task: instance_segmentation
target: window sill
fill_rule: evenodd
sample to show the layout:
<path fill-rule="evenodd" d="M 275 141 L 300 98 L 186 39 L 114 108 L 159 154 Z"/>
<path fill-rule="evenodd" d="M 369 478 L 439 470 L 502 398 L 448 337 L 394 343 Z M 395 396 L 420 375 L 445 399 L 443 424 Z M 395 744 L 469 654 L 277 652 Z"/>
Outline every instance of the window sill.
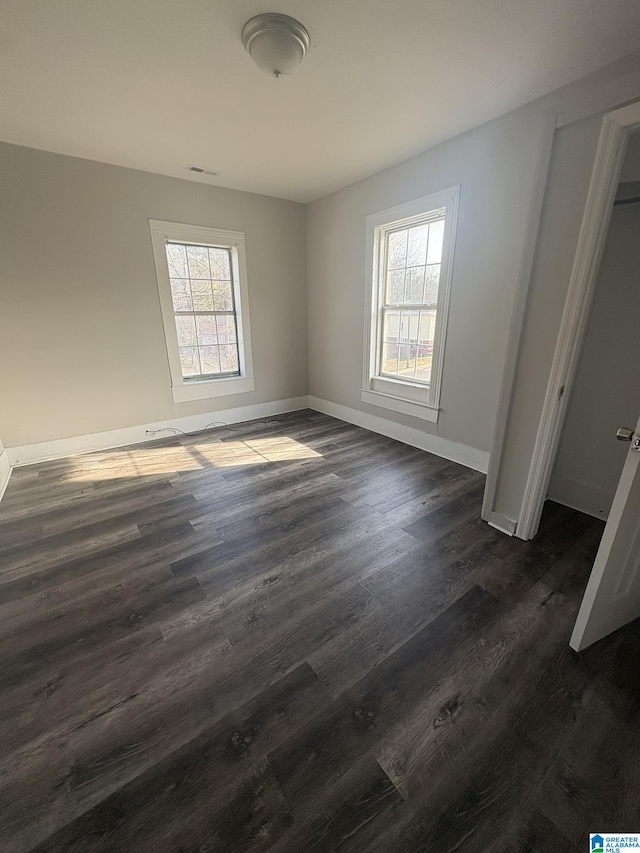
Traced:
<path fill-rule="evenodd" d="M 398 396 L 392 395 L 385 393 L 363 389 L 361 392 L 361 401 L 365 403 L 414 417 L 434 423 L 438 422 L 439 409 L 420 402 L 411 401 Z"/>
<path fill-rule="evenodd" d="M 173 386 L 172 392 L 174 403 L 190 401 L 255 391 L 255 381 L 253 377 L 230 377 L 230 378 L 191 382 Z"/>

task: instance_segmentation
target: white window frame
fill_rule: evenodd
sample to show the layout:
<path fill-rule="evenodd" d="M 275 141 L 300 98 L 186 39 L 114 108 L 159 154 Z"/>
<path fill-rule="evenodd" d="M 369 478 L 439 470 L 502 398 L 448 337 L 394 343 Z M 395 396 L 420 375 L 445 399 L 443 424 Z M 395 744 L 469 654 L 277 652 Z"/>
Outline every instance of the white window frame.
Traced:
<path fill-rule="evenodd" d="M 362 402 L 437 423 L 439 413 L 446 333 L 448 319 L 460 188 L 458 185 L 367 216 L 367 282 L 363 371 L 361 398 Z M 388 232 L 416 224 L 433 212 L 442 209 L 445 213 L 442 259 L 439 282 L 431 377 L 430 383 L 379 375 L 385 278 L 383 266 L 385 240 Z"/>
<path fill-rule="evenodd" d="M 173 402 L 183 402 L 247 392 L 255 390 L 251 341 L 245 241 L 245 234 L 241 232 L 155 220 L 149 220 L 164 333 L 172 385 Z M 210 377 L 199 379 L 185 379 L 182 374 L 166 250 L 166 242 L 173 242 L 225 248 L 231 250 L 231 259 L 237 327 L 240 376 Z"/>

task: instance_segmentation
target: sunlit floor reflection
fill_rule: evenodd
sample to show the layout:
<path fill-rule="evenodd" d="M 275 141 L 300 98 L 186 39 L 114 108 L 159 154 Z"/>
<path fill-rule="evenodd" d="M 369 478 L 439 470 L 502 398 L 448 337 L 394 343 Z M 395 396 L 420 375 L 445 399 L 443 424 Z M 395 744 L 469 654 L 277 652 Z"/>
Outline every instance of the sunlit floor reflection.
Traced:
<path fill-rule="evenodd" d="M 206 468 L 228 468 L 261 465 L 266 463 L 297 461 L 321 457 L 320 453 L 288 437 L 275 436 L 251 439 L 228 441 L 204 441 L 187 445 L 118 449 L 109 450 L 103 455 L 85 456 L 72 461 L 65 478 L 76 481 L 105 480 L 185 472 Z"/>

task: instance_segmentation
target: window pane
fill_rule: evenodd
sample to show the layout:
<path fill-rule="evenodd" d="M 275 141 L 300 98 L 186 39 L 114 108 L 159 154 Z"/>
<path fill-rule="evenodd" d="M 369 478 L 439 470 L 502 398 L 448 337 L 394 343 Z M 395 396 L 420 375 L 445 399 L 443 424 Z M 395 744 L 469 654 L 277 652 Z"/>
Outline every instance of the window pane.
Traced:
<path fill-rule="evenodd" d="M 236 344 L 236 333 L 234 316 L 225 315 L 223 316 L 217 316 L 217 325 L 218 339 L 220 344 Z"/>
<path fill-rule="evenodd" d="M 444 228 L 445 220 L 440 220 L 429 225 L 429 237 L 427 255 L 427 264 L 441 263 L 442 255 Z"/>
<path fill-rule="evenodd" d="M 416 366 L 417 346 L 413 344 L 409 345 L 403 345 L 402 349 L 401 358 L 399 365 L 399 375 L 411 379 L 415 378 Z"/>
<path fill-rule="evenodd" d="M 213 281 L 212 283 L 214 302 L 214 307 L 216 311 L 229 311 L 233 310 L 233 301 L 232 286 L 230 281 Z"/>
<path fill-rule="evenodd" d="M 198 316 L 195 318 L 196 322 L 197 336 L 199 345 L 216 345 L 218 342 L 215 316 L 210 315 L 208 316 Z"/>
<path fill-rule="evenodd" d="M 419 327 L 420 312 L 416 311 L 406 311 L 402 313 L 401 332 L 401 340 L 417 344 Z"/>
<path fill-rule="evenodd" d="M 408 343 L 401 342 L 398 346 L 398 353 L 397 364 L 395 368 L 392 372 L 396 375 L 409 379 L 414 377 L 416 365 L 416 346 Z"/>
<path fill-rule="evenodd" d="M 421 304 L 423 300 L 424 283 L 425 275 L 425 267 L 421 266 L 407 269 L 407 284 L 405 298 L 405 303 Z"/>
<path fill-rule="evenodd" d="M 420 364 L 420 355 L 422 351 L 420 338 L 421 328 L 420 319 L 423 312 L 417 311 L 389 311 L 385 313 L 382 347 L 381 372 L 410 379 L 415 378 Z"/>
<path fill-rule="evenodd" d="M 214 310 L 213 294 L 210 281 L 198 280 L 191 280 L 191 286 L 193 306 L 195 311 L 210 311 Z"/>
<path fill-rule="evenodd" d="M 401 311 L 391 310 L 385 313 L 384 326 L 384 340 L 394 341 L 398 341 L 400 334 L 400 321 Z"/>
<path fill-rule="evenodd" d="M 397 342 L 389 341 L 384 341 L 382 348 L 381 369 L 381 373 L 388 374 L 396 374 L 397 370 L 398 346 Z"/>
<path fill-rule="evenodd" d="M 175 318 L 178 343 L 180 347 L 188 347 L 195 346 L 197 342 L 196 337 L 195 324 L 193 316 L 184 316 L 178 315 Z"/>
<path fill-rule="evenodd" d="M 189 275 L 190 279 L 211 279 L 209 264 L 209 259 L 207 247 L 197 246 L 186 246 Z"/>
<path fill-rule="evenodd" d="M 209 256 L 211 279 L 230 280 L 231 277 L 229 251 L 225 249 L 209 248 Z"/>
<path fill-rule="evenodd" d="M 382 345 L 381 364 L 381 372 L 395 374 L 397 370 L 398 348 L 398 343 L 400 328 L 400 311 L 385 311 Z"/>
<path fill-rule="evenodd" d="M 421 311 L 419 338 L 417 367 L 416 378 L 426 382 L 431 381 L 431 372 L 436 315 L 436 311 Z"/>
<path fill-rule="evenodd" d="M 429 225 L 421 225 L 409 229 L 408 236 L 407 266 L 417 266 L 425 264 L 425 260 L 427 248 L 427 241 Z"/>
<path fill-rule="evenodd" d="M 429 383 L 431 380 L 431 356 L 419 356 L 417 369 L 415 378 L 422 382 Z"/>
<path fill-rule="evenodd" d="M 180 357 L 183 377 L 196 376 L 201 374 L 200 366 L 197 347 L 180 347 Z"/>
<path fill-rule="evenodd" d="M 199 348 L 200 350 L 200 355 L 202 370 L 202 374 L 211 374 L 220 372 L 220 362 L 217 346 L 203 346 Z"/>
<path fill-rule="evenodd" d="M 393 270 L 387 273 L 387 302 L 391 304 L 401 304 L 404 300 L 405 274 L 405 269 Z"/>
<path fill-rule="evenodd" d="M 188 278 L 188 272 L 186 256 L 186 248 L 182 245 L 170 244 L 166 244 L 166 250 L 169 273 L 170 278 Z"/>
<path fill-rule="evenodd" d="M 407 229 L 400 231 L 388 234 L 388 247 L 387 270 L 396 269 L 406 267 L 407 244 L 408 234 Z"/>
<path fill-rule="evenodd" d="M 436 264 L 425 267 L 425 291 L 424 302 L 428 304 L 433 303 L 437 303 L 440 268 L 440 264 Z"/>
<path fill-rule="evenodd" d="M 192 302 L 190 285 L 188 279 L 179 279 L 171 278 L 171 284 L 172 298 L 175 311 L 192 311 Z"/>
<path fill-rule="evenodd" d="M 219 347 L 220 353 L 221 372 L 237 372 L 239 369 L 238 362 L 237 347 L 234 345 L 224 345 Z"/>
<path fill-rule="evenodd" d="M 420 311 L 421 315 L 420 320 L 419 343 L 422 345 L 432 345 L 434 340 L 436 319 L 437 314 L 436 310 Z"/>

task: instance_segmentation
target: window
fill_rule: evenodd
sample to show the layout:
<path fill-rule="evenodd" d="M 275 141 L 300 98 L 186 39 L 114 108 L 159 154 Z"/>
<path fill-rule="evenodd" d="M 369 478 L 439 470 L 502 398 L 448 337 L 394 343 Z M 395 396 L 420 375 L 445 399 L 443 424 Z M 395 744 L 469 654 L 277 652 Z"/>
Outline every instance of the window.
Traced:
<path fill-rule="evenodd" d="M 371 288 L 367 314 L 367 336 L 362 395 L 362 401 L 435 422 L 438 416 L 446 325 L 448 309 L 459 186 L 367 217 Z"/>
<path fill-rule="evenodd" d="M 243 233 L 151 220 L 150 225 L 174 401 L 178 402 L 254 390 L 250 342 L 244 237 Z"/>
<path fill-rule="evenodd" d="M 237 319 L 233 289 L 232 257 L 230 248 L 188 244 L 166 241 L 166 250 L 174 314 L 183 380 L 208 379 L 223 376 L 236 376 L 240 374 L 237 336 Z"/>

